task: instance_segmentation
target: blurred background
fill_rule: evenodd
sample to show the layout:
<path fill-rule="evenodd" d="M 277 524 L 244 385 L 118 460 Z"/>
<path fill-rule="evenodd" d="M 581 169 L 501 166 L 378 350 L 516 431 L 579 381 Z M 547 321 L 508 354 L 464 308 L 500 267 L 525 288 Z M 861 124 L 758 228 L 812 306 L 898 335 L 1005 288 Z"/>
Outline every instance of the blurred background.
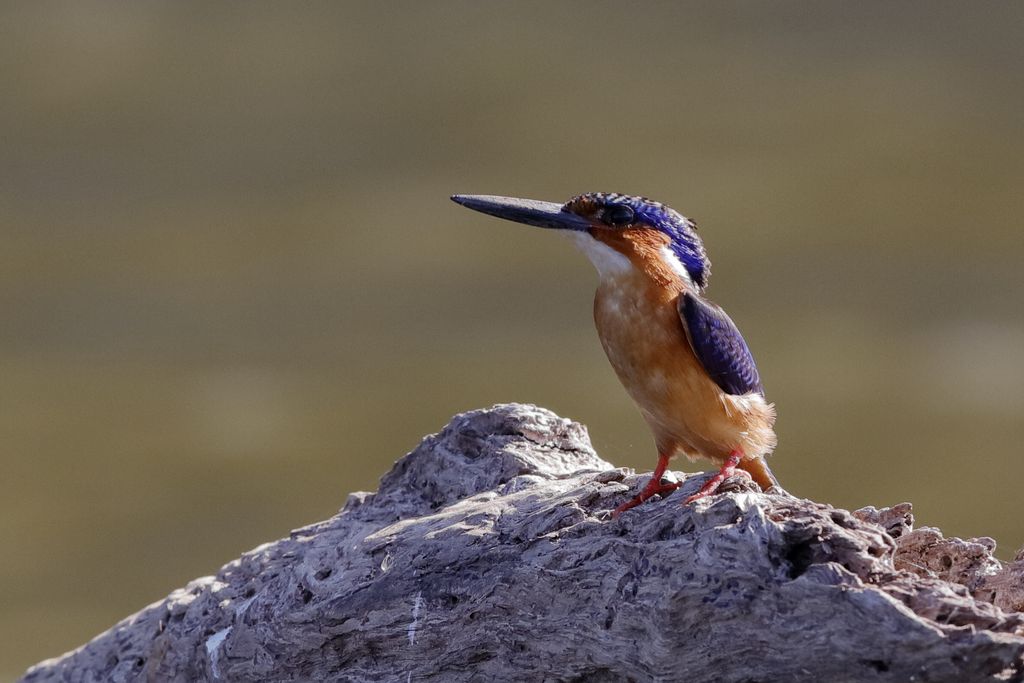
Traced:
<path fill-rule="evenodd" d="M 1005 558 L 1024 542 L 1019 494 L 1024 468 L 1024 238 L 1024 9 L 1017 3 L 549 3 L 260 3 L 6 3 L 0 11 L 0 128 L 0 679 L 80 644 L 121 618 L 258 544 L 335 513 L 351 490 L 372 490 L 391 463 L 456 412 L 512 400 L 537 403 L 586 423 L 603 458 L 649 472 L 656 458 L 647 430 L 604 359 L 590 320 L 595 275 L 584 257 L 555 235 L 477 215 L 448 202 L 453 192 L 503 194 L 554 200 L 593 190 L 646 194 L 697 219 L 714 265 L 709 296 L 730 310 L 755 352 L 771 399 L 778 405 L 780 445 L 771 465 L 790 492 L 848 508 L 913 501 L 919 522 L 959 536 L 994 535 Z"/>

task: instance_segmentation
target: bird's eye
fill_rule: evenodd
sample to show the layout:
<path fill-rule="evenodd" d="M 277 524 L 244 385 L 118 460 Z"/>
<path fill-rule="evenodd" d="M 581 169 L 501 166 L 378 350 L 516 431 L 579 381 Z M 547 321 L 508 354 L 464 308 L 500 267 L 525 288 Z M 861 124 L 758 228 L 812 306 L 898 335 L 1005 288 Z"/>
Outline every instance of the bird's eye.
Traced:
<path fill-rule="evenodd" d="M 604 219 L 607 224 L 615 226 L 624 226 L 632 223 L 635 218 L 635 211 L 629 206 L 621 204 L 615 204 L 605 209 L 604 214 Z"/>

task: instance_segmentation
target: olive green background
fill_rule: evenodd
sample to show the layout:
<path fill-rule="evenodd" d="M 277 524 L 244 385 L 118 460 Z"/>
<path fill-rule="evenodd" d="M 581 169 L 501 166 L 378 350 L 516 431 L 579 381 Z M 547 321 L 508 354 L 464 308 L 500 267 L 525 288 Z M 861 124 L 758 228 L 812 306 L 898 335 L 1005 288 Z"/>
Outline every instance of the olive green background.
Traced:
<path fill-rule="evenodd" d="M 0 630 L 0 678 L 11 679 L 36 660 L 66 651 L 195 576 L 207 574 L 247 549 L 336 512 L 350 491 L 373 488 L 390 463 L 458 411 L 509 401 L 534 402 L 584 422 L 605 459 L 649 471 L 656 461 L 649 435 L 602 356 L 591 322 L 592 266 L 557 235 L 476 215 L 447 201 L 453 192 L 505 194 L 560 201 L 593 190 L 646 194 L 697 219 L 714 265 L 709 296 L 730 310 L 752 347 L 779 415 L 775 471 L 791 492 L 846 507 L 914 501 L 919 521 L 958 535 L 993 535 L 1005 558 L 1024 542 L 1019 501 L 1024 433 L 1024 191 L 1024 10 L 1019 3 L 312 3 L 25 3 L 0 7 Z"/>

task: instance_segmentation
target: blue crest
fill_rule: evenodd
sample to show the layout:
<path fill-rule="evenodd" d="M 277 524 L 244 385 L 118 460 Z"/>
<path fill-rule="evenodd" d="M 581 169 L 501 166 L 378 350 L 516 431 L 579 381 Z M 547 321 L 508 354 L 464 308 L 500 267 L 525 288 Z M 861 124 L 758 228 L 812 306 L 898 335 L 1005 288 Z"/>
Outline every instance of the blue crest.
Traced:
<path fill-rule="evenodd" d="M 637 222 L 658 230 L 669 237 L 671 250 L 682 264 L 695 284 L 701 288 L 706 287 L 710 274 L 710 261 L 707 256 L 702 241 L 696 231 L 696 224 L 667 205 L 643 197 L 612 193 L 589 193 L 573 199 L 566 206 L 572 205 L 577 202 L 592 203 L 602 207 L 610 207 L 616 205 L 625 205 L 631 208 L 635 214 Z"/>

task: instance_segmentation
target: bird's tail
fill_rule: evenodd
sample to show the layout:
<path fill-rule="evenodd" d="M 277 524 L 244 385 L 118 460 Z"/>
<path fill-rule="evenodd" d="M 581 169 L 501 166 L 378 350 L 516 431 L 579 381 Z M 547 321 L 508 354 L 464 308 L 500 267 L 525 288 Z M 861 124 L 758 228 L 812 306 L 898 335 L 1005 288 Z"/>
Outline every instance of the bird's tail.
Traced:
<path fill-rule="evenodd" d="M 782 489 L 777 479 L 771 471 L 763 457 L 758 457 L 754 458 L 743 458 L 737 467 L 744 470 L 749 473 L 753 481 L 759 485 L 761 489 L 766 491 L 770 488 Z"/>

